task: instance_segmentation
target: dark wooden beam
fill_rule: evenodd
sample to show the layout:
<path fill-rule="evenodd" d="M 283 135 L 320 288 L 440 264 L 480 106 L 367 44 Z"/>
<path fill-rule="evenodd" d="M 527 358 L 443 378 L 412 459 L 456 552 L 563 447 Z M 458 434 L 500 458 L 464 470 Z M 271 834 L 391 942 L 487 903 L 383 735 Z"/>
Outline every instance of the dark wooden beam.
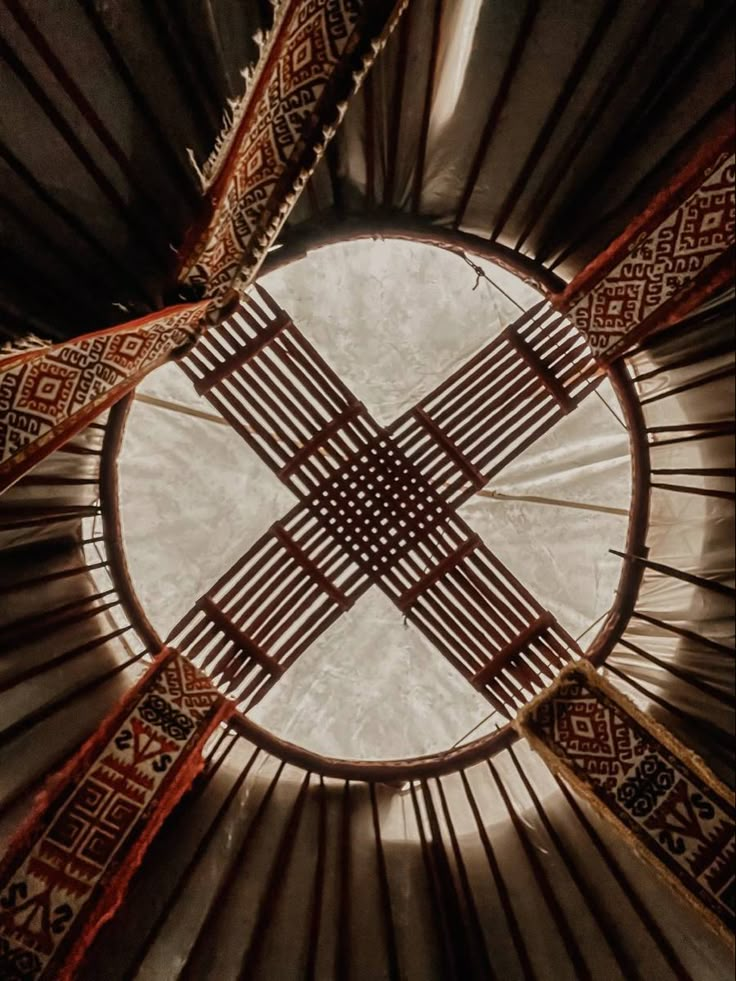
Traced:
<path fill-rule="evenodd" d="M 425 172 L 427 145 L 435 83 L 435 78 L 441 34 L 441 26 L 443 11 L 443 0 L 435 0 L 433 21 L 432 38 L 429 56 L 428 74 L 425 89 L 419 140 L 416 157 L 411 209 L 414 214 L 419 214 L 421 210 L 421 203 Z"/>

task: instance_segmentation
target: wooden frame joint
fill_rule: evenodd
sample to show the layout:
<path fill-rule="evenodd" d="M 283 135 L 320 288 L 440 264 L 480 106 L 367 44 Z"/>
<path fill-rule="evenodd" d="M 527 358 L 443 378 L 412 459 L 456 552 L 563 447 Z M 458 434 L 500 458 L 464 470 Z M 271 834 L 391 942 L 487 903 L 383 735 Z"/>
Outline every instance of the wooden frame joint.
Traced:
<path fill-rule="evenodd" d="M 544 362 L 534 350 L 530 344 L 515 331 L 509 330 L 507 334 L 508 341 L 515 349 L 523 360 L 537 376 L 543 385 L 566 414 L 572 411 L 576 406 L 576 401 L 571 397 L 555 374 Z"/>
<path fill-rule="evenodd" d="M 490 662 L 473 676 L 471 680 L 472 685 L 480 690 L 499 673 L 513 662 L 514 658 L 523 653 L 528 646 L 555 625 L 555 619 L 551 613 L 545 611 L 512 640 L 495 654 Z"/>
<path fill-rule="evenodd" d="M 238 646 L 245 654 L 247 658 L 255 662 L 270 674 L 279 676 L 283 674 L 284 668 L 277 662 L 263 651 L 244 633 L 238 628 L 209 596 L 203 596 L 196 606 L 215 624 L 227 638 Z"/>

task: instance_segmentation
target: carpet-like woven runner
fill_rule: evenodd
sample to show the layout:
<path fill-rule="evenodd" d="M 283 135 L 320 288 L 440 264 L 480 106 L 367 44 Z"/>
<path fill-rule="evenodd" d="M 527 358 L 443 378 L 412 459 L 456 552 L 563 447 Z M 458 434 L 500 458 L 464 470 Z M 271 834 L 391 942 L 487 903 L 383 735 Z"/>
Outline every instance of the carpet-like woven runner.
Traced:
<path fill-rule="evenodd" d="M 116 912 L 130 879 L 160 827 L 203 766 L 202 749 L 215 728 L 231 712 L 231 705 L 214 688 L 209 680 L 173 650 L 165 649 L 155 663 L 64 769 L 51 780 L 39 796 L 32 814 L 16 835 L 0 867 L 0 980 L 5 981 L 61 981 L 70 977 L 101 925 Z"/>
<path fill-rule="evenodd" d="M 208 297 L 225 296 L 232 289 L 242 290 L 252 281 L 259 266 L 343 116 L 350 96 L 355 92 L 409 0 L 281 0 L 276 6 L 273 28 L 263 44 L 260 58 L 246 93 L 234 112 L 232 124 L 219 140 L 220 146 L 205 167 L 211 211 L 205 227 L 192 230 L 179 273 L 180 281 L 203 286 Z"/>
<path fill-rule="evenodd" d="M 209 304 L 202 302 L 179 306 L 118 326 L 58 344 L 34 347 L 0 359 L 0 493 L 46 456 L 68 440 L 135 386 L 145 375 L 191 345 L 201 333 L 200 321 Z"/>
<path fill-rule="evenodd" d="M 640 855 L 653 865 L 723 937 L 733 944 L 735 883 L 734 795 L 714 777 L 703 762 L 602 678 L 588 662 L 578 662 L 563 670 L 557 681 L 518 715 L 515 725 L 547 764 L 625 834 Z"/>
<path fill-rule="evenodd" d="M 583 269 L 553 302 L 584 333 L 597 359 L 611 362 L 644 337 L 679 320 L 732 281 L 734 270 L 734 243 L 736 239 L 736 158 L 734 154 L 734 126 L 732 118 L 718 135 L 708 142 L 674 179 L 606 250 Z"/>

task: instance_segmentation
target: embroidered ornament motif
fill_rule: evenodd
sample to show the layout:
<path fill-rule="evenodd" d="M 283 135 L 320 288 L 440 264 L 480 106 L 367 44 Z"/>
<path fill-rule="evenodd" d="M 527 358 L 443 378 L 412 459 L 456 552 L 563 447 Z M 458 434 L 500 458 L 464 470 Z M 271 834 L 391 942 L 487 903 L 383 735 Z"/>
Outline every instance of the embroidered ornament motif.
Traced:
<path fill-rule="evenodd" d="M 736 846 L 734 835 L 736 813 L 733 794 L 714 777 L 703 763 L 660 726 L 642 714 L 627 698 L 607 683 L 589 663 L 581 662 L 564 669 L 556 683 L 521 711 L 514 725 L 546 763 L 632 840 L 639 854 L 649 861 L 697 908 L 714 928 L 732 943 L 736 916 L 734 905 Z"/>
<path fill-rule="evenodd" d="M 644 336 L 683 317 L 732 279 L 736 233 L 736 158 L 733 152 L 733 132 L 731 128 L 701 151 L 694 161 L 610 247 L 581 272 L 554 302 L 586 336 L 597 358 L 611 362 Z"/>
<path fill-rule="evenodd" d="M 135 321 L 67 342 L 0 359 L 0 493 L 134 386 L 152 369 L 178 354 L 206 325 L 218 324 L 236 288 L 245 288 L 251 281 L 329 141 L 348 103 L 407 3 L 400 0 L 283 0 L 276 13 L 274 25 L 230 133 L 219 145 L 228 151 L 207 166 L 208 172 L 222 170 L 207 202 L 208 218 L 182 249 L 179 283 L 201 288 L 202 302 L 167 309 Z"/>
<path fill-rule="evenodd" d="M 267 250 L 316 165 L 343 114 L 349 97 L 355 92 L 407 3 L 403 0 L 282 0 L 247 92 L 236 111 L 230 132 L 219 138 L 220 149 L 205 166 L 205 180 L 210 183 L 219 167 L 220 173 L 210 188 L 214 204 L 210 220 L 182 261 L 179 281 L 206 287 L 208 296 L 222 298 L 232 289 L 243 289 L 252 281 Z"/>
<path fill-rule="evenodd" d="M 59 344 L 38 347 L 0 359 L 0 493 L 32 466 L 125 394 L 152 369 L 163 363 L 195 341 L 201 331 L 206 302 L 178 307 L 123 325 Z"/>
<path fill-rule="evenodd" d="M 132 874 L 162 822 L 191 783 L 202 764 L 201 748 L 231 707 L 197 669 L 172 650 L 167 650 L 45 793 L 27 827 L 21 829 L 0 868 L 0 978 L 28 981 L 53 981 L 72 976 L 73 968 L 103 922 L 114 912 Z"/>

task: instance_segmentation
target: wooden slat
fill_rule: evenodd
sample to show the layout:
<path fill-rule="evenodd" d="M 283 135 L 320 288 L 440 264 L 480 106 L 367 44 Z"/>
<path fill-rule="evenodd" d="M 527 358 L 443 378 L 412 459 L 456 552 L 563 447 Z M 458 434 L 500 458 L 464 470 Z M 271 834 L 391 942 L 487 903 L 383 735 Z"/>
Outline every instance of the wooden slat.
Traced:
<path fill-rule="evenodd" d="M 280 476 L 288 477 L 295 473 L 311 455 L 323 448 L 328 441 L 334 436 L 348 423 L 352 421 L 365 411 L 363 404 L 357 401 L 340 412 L 318 432 L 305 443 L 300 448 L 282 470 Z"/>
<path fill-rule="evenodd" d="M 441 446 L 447 455 L 470 480 L 477 490 L 485 484 L 483 477 L 470 460 L 461 453 L 456 445 L 442 430 L 423 409 L 419 407 L 416 411 L 417 417 L 432 436 Z"/>
<path fill-rule="evenodd" d="M 279 897 L 283 890 L 289 865 L 300 827 L 305 803 L 307 799 L 311 774 L 307 772 L 303 777 L 301 785 L 279 839 L 268 875 L 265 892 L 258 905 L 258 911 L 249 942 L 243 956 L 237 977 L 239 981 L 247 981 L 257 976 L 268 934 L 267 928 L 275 913 Z"/>
<path fill-rule="evenodd" d="M 386 431 L 379 426 L 265 290 L 246 297 L 239 311 L 193 349 L 185 369 L 213 403 L 303 502 L 241 558 L 176 627 L 171 638 L 243 705 L 255 703 L 286 668 L 374 582 L 501 714 L 509 718 L 555 676 L 560 666 L 579 652 L 576 644 L 454 513 L 454 508 L 572 408 L 599 381 L 598 369 L 581 335 L 543 300 L 526 313 Z"/>
<path fill-rule="evenodd" d="M 518 957 L 524 981 L 537 981 L 537 979 L 512 901 L 510 892 L 503 875 L 486 827 L 486 823 L 481 814 L 465 772 L 461 770 L 460 775 L 465 793 L 472 812 L 479 838 L 484 850 L 500 905 L 504 913 L 508 930 Z"/>
<path fill-rule="evenodd" d="M 348 597 L 330 581 L 328 577 L 323 574 L 318 567 L 310 558 L 307 552 L 300 548 L 284 527 L 279 522 L 273 526 L 274 533 L 277 539 L 294 559 L 306 570 L 308 574 L 322 589 L 328 595 L 344 610 L 348 609 L 352 604 Z"/>
<path fill-rule="evenodd" d="M 262 826 L 266 812 L 286 764 L 282 762 L 259 800 L 235 853 L 226 863 L 223 877 L 218 886 L 204 918 L 197 931 L 192 945 L 180 970 L 177 981 L 198 981 L 201 977 L 202 959 L 208 955 L 208 949 L 218 917 L 227 902 L 244 867 L 248 862 L 252 843 Z"/>
<path fill-rule="evenodd" d="M 561 665 L 580 653 L 578 646 L 533 599 L 528 592 L 459 519 L 454 518 L 442 530 L 442 538 L 432 536 L 417 551 L 415 564 L 411 554 L 383 576 L 381 585 L 406 616 L 471 684 L 483 670 L 493 676 L 478 688 L 503 717 L 512 717 L 520 707 L 554 678 Z M 548 630 L 528 630 L 530 623 L 536 621 Z M 441 566 L 441 574 L 434 576 L 435 566 Z"/>
<path fill-rule="evenodd" d="M 199 395 L 205 395 L 216 385 L 229 375 L 236 371 L 254 358 L 276 337 L 288 326 L 288 321 L 275 321 L 274 323 L 245 342 L 242 347 L 227 360 L 222 362 L 195 382 L 195 389 Z M 217 328 L 213 328 L 210 332 L 208 339 L 210 343 L 217 333 Z"/>
<path fill-rule="evenodd" d="M 548 872 L 540 858 L 526 823 L 519 814 L 516 805 L 493 763 L 489 760 L 487 764 L 510 818 L 519 841 L 551 918 L 558 930 L 560 938 L 570 959 L 577 981 L 592 981 L 592 976 L 581 950 L 578 940 L 565 911 L 558 898 L 550 880 Z"/>
<path fill-rule="evenodd" d="M 575 329 L 543 303 L 519 318 L 420 403 L 418 407 L 402 417 L 389 429 L 411 461 L 447 500 L 457 506 L 484 485 L 496 473 L 553 426 L 602 380 L 588 347 Z"/>
<path fill-rule="evenodd" d="M 512 331 L 508 335 L 510 343 L 515 347 L 523 359 L 532 369 L 545 387 L 567 414 L 574 409 L 576 404 L 555 375 L 550 371 L 531 346 L 518 334 Z"/>
<path fill-rule="evenodd" d="M 435 84 L 435 78 L 440 47 L 441 30 L 443 11 L 443 0 L 434 0 L 433 26 L 428 69 L 418 146 L 416 153 L 416 160 L 412 191 L 412 212 L 417 214 L 421 211 L 421 207 L 428 138 Z"/>
<path fill-rule="evenodd" d="M 236 644 L 249 660 L 253 660 L 271 674 L 283 675 L 283 668 L 276 662 L 262 651 L 249 637 L 236 627 L 220 609 L 207 595 L 200 599 L 198 605 L 225 635 Z"/>
<path fill-rule="evenodd" d="M 380 431 L 356 399 L 294 325 L 287 313 L 260 287 L 257 296 L 247 294 L 237 312 L 203 338 L 180 365 L 199 391 L 295 494 L 303 497 L 314 491 Z"/>
<path fill-rule="evenodd" d="M 568 874 L 583 899 L 591 917 L 594 921 L 603 940 L 608 946 L 617 963 L 623 977 L 630 981 L 643 981 L 644 976 L 639 970 L 635 954 L 617 933 L 617 923 L 615 911 L 613 915 L 600 900 L 598 892 L 591 887 L 588 880 L 582 873 L 580 856 L 571 850 L 566 844 L 549 817 L 538 794 L 514 751 L 513 747 L 509 747 L 509 753 L 515 769 L 533 804 L 542 826 Z"/>
<path fill-rule="evenodd" d="M 412 587 L 402 594 L 397 603 L 400 609 L 404 612 L 408 611 L 417 598 L 447 574 L 450 569 L 460 562 L 478 545 L 480 540 L 475 535 L 462 544 L 425 573 Z"/>
<path fill-rule="evenodd" d="M 245 709 L 255 704 L 330 624 L 335 621 L 371 582 L 326 530 L 303 508 L 297 507 L 253 545 L 210 589 L 174 627 L 168 639 L 214 679 L 221 689 Z"/>
<path fill-rule="evenodd" d="M 472 682 L 475 687 L 482 688 L 499 672 L 524 650 L 530 644 L 553 626 L 555 621 L 551 614 L 545 612 L 506 645 L 494 656 L 493 661 L 474 676 Z"/>
<path fill-rule="evenodd" d="M 501 114 L 506 104 L 514 78 L 523 61 L 525 50 L 529 41 L 540 6 L 539 0 L 527 0 L 526 6 L 509 53 L 505 68 L 485 123 L 457 210 L 454 226 L 457 228 L 463 225 L 464 218 L 493 138 L 496 132 Z"/>

